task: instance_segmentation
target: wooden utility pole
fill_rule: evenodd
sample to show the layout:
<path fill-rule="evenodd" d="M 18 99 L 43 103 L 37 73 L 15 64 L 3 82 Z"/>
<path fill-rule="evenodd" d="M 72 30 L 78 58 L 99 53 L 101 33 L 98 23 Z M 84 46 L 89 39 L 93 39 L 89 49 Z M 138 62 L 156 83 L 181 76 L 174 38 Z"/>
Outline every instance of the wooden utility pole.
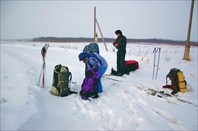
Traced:
<path fill-rule="evenodd" d="M 96 7 L 94 7 L 94 43 L 97 43 L 98 40 L 97 39 L 96 26 Z"/>
<path fill-rule="evenodd" d="M 194 0 L 192 0 L 190 13 L 189 24 L 188 28 L 187 41 L 185 45 L 184 57 L 182 58 L 185 60 L 190 61 L 189 52 L 190 54 L 190 38 L 191 30 L 192 22 L 193 12 L 194 4 Z"/>
<path fill-rule="evenodd" d="M 108 52 L 108 51 L 104 38 L 101 30 L 98 22 L 96 16 L 96 7 L 94 7 L 94 43 L 97 43 L 98 41 L 98 37 L 96 31 L 96 23 L 97 25 L 99 30 L 103 41 L 105 46 L 106 51 Z"/>

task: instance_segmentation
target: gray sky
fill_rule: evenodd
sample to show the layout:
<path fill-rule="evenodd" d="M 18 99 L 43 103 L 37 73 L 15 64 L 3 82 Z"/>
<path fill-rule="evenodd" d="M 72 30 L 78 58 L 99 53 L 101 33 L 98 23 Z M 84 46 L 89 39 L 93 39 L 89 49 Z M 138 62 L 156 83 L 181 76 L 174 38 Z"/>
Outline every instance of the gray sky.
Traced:
<path fill-rule="evenodd" d="M 151 1 L 146 1 L 1 1 L 1 39 L 13 39 L 30 38 L 42 36 L 67 37 L 93 37 L 93 15 L 94 5 L 97 9 L 97 18 L 103 33 L 104 37 L 115 38 L 114 30 L 120 29 L 127 38 L 158 38 L 178 40 L 186 40 L 190 13 L 191 0 L 163 1 Z M 198 1 L 195 0 L 192 28 L 191 36 L 191 40 L 198 41 L 198 26 L 197 9 Z"/>

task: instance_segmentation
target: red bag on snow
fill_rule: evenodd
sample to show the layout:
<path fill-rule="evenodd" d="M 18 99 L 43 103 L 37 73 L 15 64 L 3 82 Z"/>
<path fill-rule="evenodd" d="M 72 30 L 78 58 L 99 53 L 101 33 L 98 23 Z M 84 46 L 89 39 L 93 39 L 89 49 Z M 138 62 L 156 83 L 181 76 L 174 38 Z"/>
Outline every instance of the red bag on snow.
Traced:
<path fill-rule="evenodd" d="M 127 60 L 125 64 L 125 67 L 129 67 L 131 65 L 135 65 L 136 69 L 139 69 L 139 63 L 137 61 L 133 60 Z"/>

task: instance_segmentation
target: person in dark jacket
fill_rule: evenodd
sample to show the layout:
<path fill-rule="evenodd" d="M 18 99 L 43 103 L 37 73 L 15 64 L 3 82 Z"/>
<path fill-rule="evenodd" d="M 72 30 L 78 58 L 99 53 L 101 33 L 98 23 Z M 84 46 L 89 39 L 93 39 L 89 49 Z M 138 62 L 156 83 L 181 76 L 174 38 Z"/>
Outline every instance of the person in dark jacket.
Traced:
<path fill-rule="evenodd" d="M 116 48 L 118 50 L 117 53 L 117 70 L 118 76 L 120 76 L 124 75 L 125 71 L 125 66 L 124 68 L 125 62 L 126 48 L 127 42 L 127 38 L 123 35 L 122 34 L 121 30 L 116 30 L 115 33 L 117 35 L 117 39 L 113 42 L 113 44 Z"/>

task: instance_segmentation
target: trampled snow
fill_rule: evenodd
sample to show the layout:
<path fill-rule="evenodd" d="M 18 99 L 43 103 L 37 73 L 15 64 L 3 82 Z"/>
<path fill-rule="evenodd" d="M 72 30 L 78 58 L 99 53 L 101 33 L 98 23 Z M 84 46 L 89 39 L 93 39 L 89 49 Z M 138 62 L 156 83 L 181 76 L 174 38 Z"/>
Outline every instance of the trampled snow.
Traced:
<path fill-rule="evenodd" d="M 138 60 L 140 67 L 138 70 L 122 77 L 110 77 L 122 81 L 120 82 L 111 80 L 104 77 L 102 81 L 104 93 L 99 94 L 99 99 L 91 99 L 91 102 L 82 100 L 80 96 L 74 94 L 67 97 L 60 97 L 52 96 L 49 92 L 52 86 L 53 72 L 54 66 L 58 64 L 66 65 L 72 73 L 73 77 L 72 81 L 77 83 L 71 85 L 72 90 L 79 92 L 84 78 L 84 64 L 78 60 L 78 54 L 82 51 L 84 46 L 89 43 L 49 43 L 50 47 L 49 46 L 46 58 L 46 88 L 41 88 L 38 84 L 38 80 L 42 65 L 41 48 L 46 43 L 14 42 L 1 42 L 1 98 L 0 102 L 1 108 L 1 130 L 75 130 L 79 129 L 104 130 L 122 130 L 126 129 L 131 130 L 197 130 L 197 102 L 198 72 L 197 67 L 198 47 L 191 46 L 190 53 L 191 61 L 183 61 L 184 46 L 174 45 L 165 45 L 138 43 L 132 43 L 127 45 L 127 51 L 126 60 Z M 170 93 L 172 91 L 161 87 L 166 84 L 166 76 L 171 68 L 178 68 L 183 71 L 188 84 L 192 86 L 193 91 L 182 94 L 178 92 L 178 98 L 191 102 L 192 104 L 182 102 L 174 97 L 166 98 L 166 99 L 150 95 L 142 89 L 152 88 L 160 91 L 163 90 Z M 106 73 L 109 74 L 112 68 L 116 69 L 116 55 L 115 50 L 111 43 L 107 44 L 109 51 L 106 52 L 103 44 L 99 42 L 100 51 L 101 55 L 106 59 L 109 65 Z M 153 68 L 154 47 L 161 48 L 161 52 L 159 70 L 157 80 L 152 80 Z"/>

